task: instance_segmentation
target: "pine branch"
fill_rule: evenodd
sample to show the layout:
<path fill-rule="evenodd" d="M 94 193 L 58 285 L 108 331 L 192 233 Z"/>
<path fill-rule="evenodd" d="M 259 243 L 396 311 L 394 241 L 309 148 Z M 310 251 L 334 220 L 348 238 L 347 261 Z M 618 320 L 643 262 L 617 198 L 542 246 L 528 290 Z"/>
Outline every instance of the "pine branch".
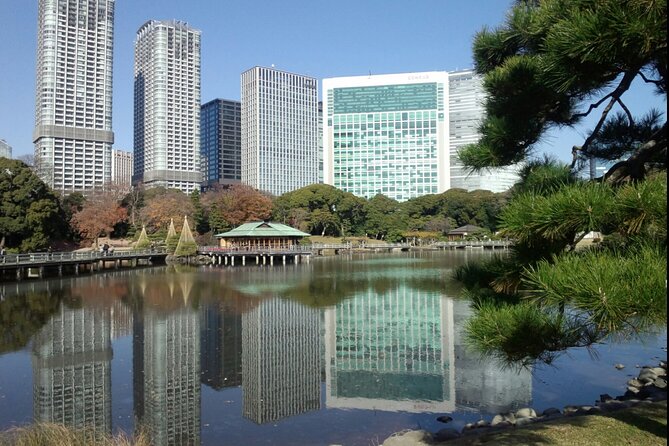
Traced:
<path fill-rule="evenodd" d="M 635 125 L 633 117 L 630 111 L 620 98 L 618 98 L 617 102 L 626 113 L 630 124 L 630 127 L 633 127 Z"/>
<path fill-rule="evenodd" d="M 645 82 L 654 84 L 658 86 L 660 86 L 664 83 L 661 80 L 649 79 L 642 73 L 644 72 L 640 72 L 639 74 L 644 81 Z"/>
<path fill-rule="evenodd" d="M 635 153 L 626 160 L 615 164 L 609 170 L 604 176 L 604 181 L 614 184 L 618 183 L 626 178 L 631 177 L 635 179 L 641 179 L 645 174 L 644 164 L 650 159 L 664 151 L 666 157 L 667 143 L 667 124 L 665 123 L 658 131 L 653 134 L 649 140 L 638 148 Z"/>

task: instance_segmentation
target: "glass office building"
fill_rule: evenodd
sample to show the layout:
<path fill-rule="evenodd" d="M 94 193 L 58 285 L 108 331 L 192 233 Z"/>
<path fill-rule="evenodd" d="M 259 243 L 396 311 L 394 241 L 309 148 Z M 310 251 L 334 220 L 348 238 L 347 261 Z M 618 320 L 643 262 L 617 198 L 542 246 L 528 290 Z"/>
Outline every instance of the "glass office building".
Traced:
<path fill-rule="evenodd" d="M 216 99 L 202 105 L 200 117 L 200 152 L 202 165 L 203 187 L 207 188 L 219 184 L 232 184 L 239 183 L 241 179 L 241 102 L 221 99 Z"/>
<path fill-rule="evenodd" d="M 448 76 L 446 72 L 415 73 L 323 79 L 324 103 L 324 182 L 367 199 L 381 193 L 400 202 L 422 195 L 444 192 L 449 186 L 449 162 L 447 149 L 448 121 L 447 116 Z"/>
<path fill-rule="evenodd" d="M 318 114 L 317 83 L 316 79 L 302 75 L 290 73 L 272 68 L 254 67 L 241 74 L 241 104 L 242 112 L 241 125 L 242 135 L 241 176 L 242 182 L 260 190 L 265 191 L 277 196 L 318 182 Z"/>
<path fill-rule="evenodd" d="M 469 168 L 464 167 L 458 157 L 458 151 L 466 145 L 476 143 L 480 137 L 479 126 L 485 114 L 485 92 L 483 88 L 481 77 L 475 74 L 473 70 L 464 70 L 449 73 L 449 95 L 448 99 L 449 123 L 450 188 L 461 188 L 469 191 L 478 190 L 487 190 L 498 193 L 508 190 L 518 181 L 518 166 L 489 169 L 479 172 L 471 172 Z"/>

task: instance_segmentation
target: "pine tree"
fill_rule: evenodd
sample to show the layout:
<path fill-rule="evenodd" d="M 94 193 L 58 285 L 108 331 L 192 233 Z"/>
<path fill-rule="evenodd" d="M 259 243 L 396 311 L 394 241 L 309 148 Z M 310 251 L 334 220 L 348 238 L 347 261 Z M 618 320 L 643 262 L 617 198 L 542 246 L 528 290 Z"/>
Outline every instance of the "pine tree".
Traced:
<path fill-rule="evenodd" d="M 195 255 L 197 252 L 197 245 L 195 241 L 189 226 L 188 221 L 186 215 L 184 218 L 184 222 L 180 236 L 174 254 L 177 257 L 183 257 Z"/>
<path fill-rule="evenodd" d="M 177 245 L 179 241 L 179 235 L 177 235 L 174 225 L 173 220 L 171 218 L 166 239 L 166 247 L 168 254 L 172 254 L 175 252 Z"/>
<path fill-rule="evenodd" d="M 143 226 L 139 237 L 135 245 L 135 249 L 140 250 L 149 248 L 151 245 L 151 243 L 146 232 L 146 230 L 145 226 Z"/>
<path fill-rule="evenodd" d="M 612 334 L 629 335 L 666 323 L 666 122 L 660 124 L 660 114 L 652 109 L 640 118 L 632 115 L 624 100 L 632 82 L 640 78 L 659 94 L 666 95 L 666 2 L 649 0 L 603 0 L 596 2 L 570 0 L 517 1 L 503 26 L 478 33 L 473 44 L 476 69 L 483 77 L 488 96 L 480 141 L 462 150 L 459 158 L 473 170 L 530 160 L 508 206 L 502 212 L 500 226 L 502 234 L 516 241 L 511 255 L 478 265 L 468 265 L 455 273 L 465 284 L 478 312 L 467 324 L 468 341 L 481 352 L 514 362 L 550 361 L 570 346 L 588 346 Z M 571 149 L 574 156 L 570 166 L 547 160 L 531 160 L 537 142 L 553 127 L 572 127 L 597 110 L 600 114 L 582 144 Z M 617 160 L 621 155 L 628 158 L 614 165 L 600 181 L 579 181 L 574 174 L 580 162 L 593 157 Z M 576 247 L 589 230 L 604 233 L 604 242 L 583 250 Z"/>

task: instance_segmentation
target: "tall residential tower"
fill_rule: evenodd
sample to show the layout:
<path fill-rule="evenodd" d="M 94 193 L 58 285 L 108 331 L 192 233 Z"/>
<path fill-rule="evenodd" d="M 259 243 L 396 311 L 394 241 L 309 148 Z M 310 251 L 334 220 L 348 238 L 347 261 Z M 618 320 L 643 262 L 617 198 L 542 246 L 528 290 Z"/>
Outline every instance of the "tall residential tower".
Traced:
<path fill-rule="evenodd" d="M 279 195 L 318 182 L 318 113 L 317 82 L 314 78 L 277 70 L 273 68 L 254 67 L 241 74 L 241 104 L 242 110 L 241 125 L 242 135 L 241 176 L 242 182 L 260 190 Z"/>
<path fill-rule="evenodd" d="M 138 30 L 135 42 L 134 93 L 134 165 L 133 184 L 143 183 L 145 187 L 163 187 L 180 189 L 187 193 L 199 188 L 201 180 L 200 162 L 200 32 L 181 21 L 152 21 L 147 22 Z"/>
<path fill-rule="evenodd" d="M 111 148 L 114 138 L 112 131 L 112 66 L 114 10 L 115 0 L 39 0 L 38 8 L 36 107 L 33 141 L 35 145 L 35 163 L 41 178 L 56 190 L 62 192 L 83 191 L 103 187 L 111 178 Z"/>

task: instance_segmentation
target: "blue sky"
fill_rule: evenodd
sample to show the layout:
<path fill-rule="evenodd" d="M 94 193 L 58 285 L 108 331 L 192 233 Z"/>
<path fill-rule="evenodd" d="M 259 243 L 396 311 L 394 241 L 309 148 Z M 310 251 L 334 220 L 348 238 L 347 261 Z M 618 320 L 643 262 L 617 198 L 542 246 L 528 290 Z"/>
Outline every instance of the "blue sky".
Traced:
<path fill-rule="evenodd" d="M 179 19 L 202 31 L 202 102 L 216 98 L 239 99 L 240 72 L 257 65 L 269 66 L 322 79 L 328 77 L 425 71 L 449 71 L 472 67 L 471 44 L 473 35 L 484 26 L 494 27 L 502 22 L 511 1 L 495 0 L 417 0 L 412 2 L 392 0 L 117 0 L 115 8 L 113 126 L 116 148 L 132 150 L 133 78 L 133 47 L 136 30 L 149 19 Z M 31 137 L 34 123 L 37 10 L 37 0 L 0 0 L 0 137 L 12 145 L 15 157 L 33 152 Z M 551 132 L 542 143 L 541 151 L 554 153 L 561 159 L 568 161 L 572 144 L 581 144 L 586 134 L 579 130 Z M 633 90 L 628 106 L 633 110 L 644 111 L 650 103 L 665 111 L 667 105 L 644 87 Z"/>

